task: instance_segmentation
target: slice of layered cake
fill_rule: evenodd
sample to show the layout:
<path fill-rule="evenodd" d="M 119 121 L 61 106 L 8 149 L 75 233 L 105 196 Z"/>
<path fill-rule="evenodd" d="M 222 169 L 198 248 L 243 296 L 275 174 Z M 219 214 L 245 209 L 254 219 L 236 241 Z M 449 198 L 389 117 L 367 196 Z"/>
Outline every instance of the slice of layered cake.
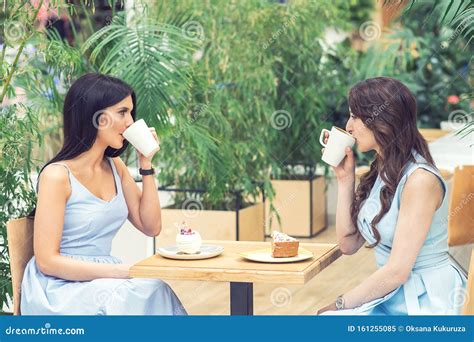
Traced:
<path fill-rule="evenodd" d="M 274 258 L 293 257 L 298 255 L 299 241 L 292 237 L 286 234 L 277 231 L 273 231 L 271 235 L 272 239 L 272 255 Z"/>

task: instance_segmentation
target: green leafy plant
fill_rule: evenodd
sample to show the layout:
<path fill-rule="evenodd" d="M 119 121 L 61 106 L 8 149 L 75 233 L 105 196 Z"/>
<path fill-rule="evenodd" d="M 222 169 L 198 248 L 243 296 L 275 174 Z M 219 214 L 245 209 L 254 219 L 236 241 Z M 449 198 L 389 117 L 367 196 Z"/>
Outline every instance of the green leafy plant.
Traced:
<path fill-rule="evenodd" d="M 190 82 L 190 77 L 186 65 L 194 49 L 194 42 L 183 37 L 182 31 L 174 26 L 165 24 L 155 24 L 148 20 L 141 20 L 131 23 L 126 22 L 125 15 L 121 14 L 113 18 L 111 23 L 93 34 L 84 44 L 82 48 L 86 52 L 90 51 L 89 59 L 102 73 L 114 75 L 121 78 L 129 83 L 139 95 L 137 111 L 141 117 L 148 119 L 149 123 L 162 131 L 170 127 L 168 109 L 176 106 L 186 95 Z"/>
<path fill-rule="evenodd" d="M 201 43 L 200 47 L 193 57 L 193 83 L 190 96 L 183 107 L 185 118 L 177 118 L 172 137 L 163 140 L 162 147 L 164 167 L 160 175 L 161 182 L 183 188 L 205 189 L 209 191 L 197 195 L 204 207 L 222 209 L 231 208 L 235 205 L 233 191 L 242 190 L 242 196 L 248 199 L 259 195 L 261 182 L 267 187 L 267 196 L 269 192 L 268 175 L 265 174 L 268 164 L 266 157 L 265 132 L 269 116 L 274 110 L 275 85 L 271 65 L 266 64 L 265 56 L 261 54 L 261 47 L 268 38 L 265 26 L 265 13 L 278 4 L 251 2 L 234 3 L 225 1 L 219 1 L 213 4 L 205 2 L 183 1 L 178 4 L 174 2 L 165 2 L 158 9 L 156 15 L 158 21 L 171 19 L 182 23 L 183 34 Z M 197 147 L 198 141 L 205 131 L 212 132 L 218 146 L 214 154 L 204 156 Z M 188 194 L 176 194 L 176 203 L 183 202 Z M 181 13 L 189 13 L 191 17 L 183 17 Z"/>
<path fill-rule="evenodd" d="M 28 106 L 18 105 L 12 105 L 0 109 L 0 186 L 1 190 L 0 195 L 0 305 L 4 306 L 12 296 L 12 292 L 6 229 L 6 221 L 27 215 L 35 205 L 36 196 L 30 176 L 31 172 L 35 170 L 35 164 L 32 158 L 33 146 L 41 144 L 41 137 L 38 133 L 37 127 L 38 123 L 32 110 Z"/>
<path fill-rule="evenodd" d="M 467 46 L 472 39 L 472 32 L 474 29 L 472 17 L 474 14 L 474 0 L 460 0 L 438 1 L 410 0 L 409 5 L 405 7 L 405 14 L 415 12 L 420 8 L 417 6 L 429 6 L 430 10 L 423 18 L 424 23 L 435 22 L 442 25 L 451 27 L 457 32 L 462 34 L 467 40 Z M 398 0 L 384 0 L 384 6 L 404 6 L 405 2 Z"/>
<path fill-rule="evenodd" d="M 4 14 L 6 19 L 2 24 L 2 32 L 9 32 L 2 47 L 1 62 L 1 100 L 18 100 L 15 88 L 21 88 L 25 93 L 25 98 L 21 98 L 22 105 L 8 105 L 4 101 L 0 119 L 0 138 L 1 154 L 0 185 L 2 189 L 0 206 L 1 212 L 0 242 L 2 241 L 0 260 L 1 289 L 0 294 L 0 305 L 6 304 L 11 293 L 8 251 L 5 226 L 7 220 L 30 213 L 36 199 L 33 185 L 30 180 L 31 174 L 56 152 L 60 144 L 61 111 L 65 93 L 72 81 L 82 73 L 107 67 L 99 63 L 106 54 L 89 59 L 80 47 L 69 46 L 54 33 L 45 34 L 34 29 L 37 11 L 31 9 L 28 1 L 17 2 L 7 1 L 8 12 Z M 154 109 L 159 108 L 164 111 L 178 107 L 181 95 L 186 93 L 186 82 L 177 76 L 185 66 L 177 65 L 171 70 L 172 62 L 184 60 L 172 57 L 167 65 L 160 59 L 160 67 L 155 67 L 153 77 L 145 77 L 146 82 L 141 84 L 133 84 L 143 95 L 141 105 L 142 113 L 155 107 L 150 115 L 155 115 L 155 124 L 160 113 Z M 140 44 L 137 55 L 141 60 L 141 69 L 133 69 L 142 77 L 148 70 L 144 58 L 143 48 L 149 53 L 160 53 L 159 45 L 150 45 L 156 37 L 158 32 L 170 36 L 181 31 L 170 26 L 161 29 L 138 24 L 134 30 L 116 31 L 124 34 L 126 39 L 133 35 L 137 40 L 130 39 L 126 42 Z M 176 55 L 191 44 L 168 40 Z M 42 152 L 43 136 L 46 136 L 49 150 L 46 154 Z M 150 104 L 150 99 L 156 95 L 158 85 L 160 97 L 153 99 L 154 103 Z M 60 1 L 49 1 L 51 6 L 61 6 Z M 113 52 L 113 42 L 109 38 L 107 47 Z M 92 37 L 84 49 L 95 45 Z M 104 71 L 123 76 L 112 69 L 108 69 Z M 169 57 L 164 49 L 159 58 Z M 176 101 L 169 95 L 176 90 Z M 81 2 L 86 11 L 90 3 Z M 164 98 L 168 100 L 167 104 L 159 107 Z M 107 27 L 100 33 L 103 39 Z M 172 84 L 173 78 L 180 81 Z M 108 65 L 118 66 L 110 62 Z"/>
<path fill-rule="evenodd" d="M 425 21 L 421 29 L 420 22 L 430 15 L 442 16 L 441 7 L 435 7 L 430 3 L 417 2 L 410 11 L 401 18 L 402 27 L 396 29 L 385 37 L 384 41 L 372 45 L 365 54 L 361 55 L 356 72 L 356 79 L 360 80 L 370 77 L 382 75 L 395 77 L 405 83 L 413 92 L 417 99 L 419 124 L 423 127 L 439 127 L 440 122 L 449 118 L 449 114 L 455 110 L 469 111 L 472 92 L 473 79 L 469 72 L 473 54 L 464 51 L 472 51 L 466 40 L 441 21 L 437 20 Z M 454 97 L 455 101 L 448 100 L 450 96 Z"/>
<path fill-rule="evenodd" d="M 271 63 L 276 85 L 276 95 L 274 101 L 275 112 L 268 118 L 271 125 L 267 125 L 269 136 L 268 144 L 271 157 L 273 177 L 291 177 L 291 170 L 285 167 L 286 163 L 296 164 L 301 163 L 315 166 L 321 160 L 321 146 L 319 142 L 319 133 L 323 127 L 328 127 L 333 120 L 334 114 L 340 110 L 346 99 L 350 69 L 353 59 L 349 47 L 343 44 L 329 45 L 324 38 L 327 27 L 350 28 L 346 21 L 349 12 L 336 2 L 330 6 L 324 4 L 324 12 L 320 3 L 309 3 L 295 7 L 286 15 L 274 10 L 271 21 L 276 21 L 279 17 L 283 21 L 292 15 L 297 18 L 294 25 L 288 25 L 286 33 L 274 41 L 265 52 Z"/>
<path fill-rule="evenodd" d="M 1 30 L 3 34 L 0 61 L 0 86 L 0 102 L 3 106 L 0 110 L 0 245 L 0 303 L 2 311 L 12 297 L 12 291 L 6 228 L 6 221 L 28 214 L 35 202 L 35 195 L 30 178 L 30 173 L 36 168 L 32 155 L 33 147 L 41 144 L 41 137 L 37 129 L 38 122 L 31 108 L 25 104 L 9 104 L 4 100 L 9 100 L 15 97 L 15 89 L 13 85 L 16 76 L 21 70 L 21 58 L 27 43 L 36 38 L 37 33 L 33 25 L 43 0 L 39 2 L 39 8 L 30 8 L 29 1 L 5 1 L 3 7 L 7 10 L 2 12 Z"/>
<path fill-rule="evenodd" d="M 201 188 L 210 189 L 210 193 L 199 196 L 207 208 L 229 207 L 221 203 L 230 203 L 232 190 L 242 190 L 244 198 L 254 198 L 259 194 L 262 183 L 268 199 L 272 197 L 272 189 L 270 185 L 271 165 L 286 158 L 317 160 L 320 148 L 310 139 L 299 145 L 308 132 L 317 130 L 325 116 L 329 115 L 340 100 L 339 93 L 343 87 L 335 79 L 344 75 L 332 76 L 333 68 L 342 61 L 331 52 L 324 53 L 320 41 L 326 24 L 345 25 L 344 14 L 348 16 L 344 1 L 331 4 L 314 1 L 293 1 L 287 4 L 279 4 L 269 1 L 236 3 L 225 1 L 218 1 L 212 4 L 185 0 L 180 2 L 162 2 L 156 11 L 157 20 L 181 20 L 183 31 L 201 41 L 201 47 L 194 56 L 192 93 L 185 111 L 190 115 L 184 125 L 176 120 L 179 139 L 163 140 L 163 157 L 166 164 L 160 176 L 163 182 L 183 188 Z M 221 163 L 212 168 L 199 169 L 199 157 L 193 150 L 190 130 L 201 125 L 220 139 L 219 147 Z M 276 115 L 286 112 L 294 116 L 292 133 L 279 129 Z M 324 79 L 325 89 L 320 93 L 317 88 Z M 325 71 L 319 64 L 324 59 L 328 59 Z M 206 109 L 197 116 L 192 114 L 202 107 Z M 183 12 L 192 14 L 190 18 L 183 18 Z M 289 152 L 296 147 L 297 151 L 291 157 Z M 164 153 L 169 147 L 173 153 Z"/>

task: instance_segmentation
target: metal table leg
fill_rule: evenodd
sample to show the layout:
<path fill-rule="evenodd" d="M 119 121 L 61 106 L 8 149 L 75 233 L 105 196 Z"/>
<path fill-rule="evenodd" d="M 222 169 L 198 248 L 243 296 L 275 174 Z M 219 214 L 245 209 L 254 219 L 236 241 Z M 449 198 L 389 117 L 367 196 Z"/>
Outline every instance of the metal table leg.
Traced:
<path fill-rule="evenodd" d="M 253 283 L 237 282 L 230 282 L 230 303 L 231 315 L 253 315 Z"/>

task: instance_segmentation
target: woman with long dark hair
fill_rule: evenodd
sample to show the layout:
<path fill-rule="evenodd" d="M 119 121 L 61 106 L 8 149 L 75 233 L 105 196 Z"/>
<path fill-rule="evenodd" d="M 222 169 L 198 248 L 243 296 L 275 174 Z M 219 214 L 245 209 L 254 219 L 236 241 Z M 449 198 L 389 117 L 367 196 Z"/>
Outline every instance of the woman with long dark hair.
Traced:
<path fill-rule="evenodd" d="M 38 197 L 34 225 L 34 256 L 27 265 L 22 283 L 21 312 L 25 315 L 113 315 L 117 314 L 136 315 L 181 315 L 186 313 L 179 300 L 169 286 L 161 280 L 129 278 L 129 266 L 110 254 L 112 240 L 126 219 L 147 236 L 157 236 L 161 230 L 161 210 L 151 160 L 152 156 L 145 157 L 139 153 L 140 171 L 143 175 L 143 191 L 138 188 L 124 163 L 119 157 L 128 144 L 122 135 L 125 129 L 133 123 L 136 117 L 136 98 L 133 89 L 121 80 L 105 75 L 93 73 L 85 75 L 76 80 L 67 93 L 64 104 L 64 145 L 58 154 L 42 168 L 38 181 Z M 156 140 L 156 133 L 151 129 Z"/>
<path fill-rule="evenodd" d="M 357 147 L 362 153 L 375 149 L 376 155 L 369 172 L 361 177 L 360 183 L 355 191 L 355 164 L 352 150 L 347 147 L 345 160 L 334 169 L 338 185 L 338 193 L 336 219 L 336 232 L 341 251 L 345 254 L 354 254 L 366 243 L 374 249 L 378 270 L 355 288 L 340 296 L 331 304 L 319 310 L 318 314 L 391 314 L 395 315 L 438 314 L 458 314 L 461 306 L 459 298 L 464 295 L 466 279 L 449 258 L 447 239 L 447 188 L 430 154 L 427 144 L 416 127 L 416 100 L 407 87 L 395 79 L 384 77 L 377 77 L 359 82 L 349 92 L 350 117 L 345 128 L 356 140 Z"/>

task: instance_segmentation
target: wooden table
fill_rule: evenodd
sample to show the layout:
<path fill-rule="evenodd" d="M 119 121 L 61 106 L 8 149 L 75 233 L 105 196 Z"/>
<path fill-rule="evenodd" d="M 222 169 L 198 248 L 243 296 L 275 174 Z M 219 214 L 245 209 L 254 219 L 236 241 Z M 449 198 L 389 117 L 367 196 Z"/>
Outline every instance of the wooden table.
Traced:
<path fill-rule="evenodd" d="M 252 262 L 241 257 L 239 253 L 270 247 L 270 242 L 222 241 L 205 241 L 204 244 L 212 244 L 224 246 L 224 252 L 218 257 L 202 260 L 178 260 L 168 259 L 155 255 L 139 262 L 131 267 L 129 276 L 139 278 L 154 278 L 175 280 L 211 281 L 230 282 L 230 301 L 231 315 L 253 315 L 253 283 L 305 284 L 339 257 L 341 253 L 336 244 L 307 243 L 300 243 L 300 246 L 312 252 L 314 257 L 308 260 L 292 263 L 283 263 L 277 264 Z"/>

